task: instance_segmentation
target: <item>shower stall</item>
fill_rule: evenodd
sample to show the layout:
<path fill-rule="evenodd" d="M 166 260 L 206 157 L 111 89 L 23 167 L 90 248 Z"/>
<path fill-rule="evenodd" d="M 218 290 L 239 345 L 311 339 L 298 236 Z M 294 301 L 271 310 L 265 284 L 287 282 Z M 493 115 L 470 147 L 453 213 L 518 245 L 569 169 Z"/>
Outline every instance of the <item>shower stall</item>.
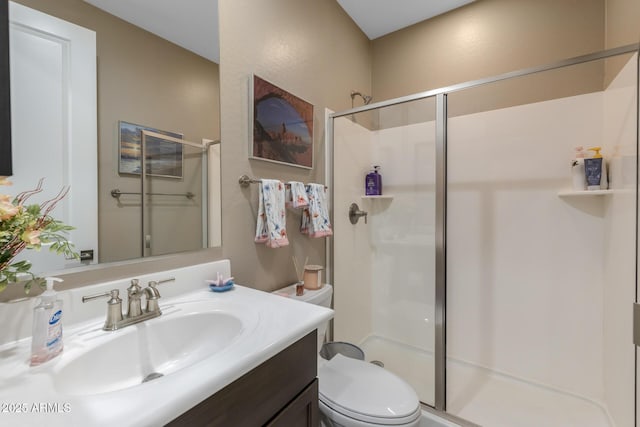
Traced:
<path fill-rule="evenodd" d="M 328 183 L 333 190 L 332 211 L 335 234 L 328 251 L 328 280 L 334 284 L 333 340 L 359 344 L 368 360 L 380 364 L 412 385 L 424 406 L 485 426 L 636 426 L 636 350 L 633 341 L 632 304 L 636 301 L 637 249 L 638 44 L 565 60 L 560 62 L 328 114 Z M 582 191 L 572 188 L 571 165 L 575 146 L 602 147 L 608 165 L 609 189 Z M 372 165 L 381 165 L 383 195 L 365 196 L 364 180 Z M 355 203 L 361 216 L 349 216 L 349 207 Z"/>
<path fill-rule="evenodd" d="M 183 138 L 152 131 L 138 125 L 121 122 L 121 133 L 127 132 L 127 143 L 135 148 L 129 148 L 134 154 L 129 156 L 117 180 L 118 188 L 112 188 L 109 192 L 111 198 L 102 208 L 108 214 L 101 217 L 102 227 L 118 224 L 112 231 L 101 236 L 101 262 L 112 262 L 141 257 L 148 257 L 195 250 L 208 247 L 210 242 L 210 225 L 209 194 L 215 195 L 219 184 L 215 181 L 209 182 L 210 170 L 219 169 L 219 140 L 204 139 L 200 142 L 193 142 Z"/>

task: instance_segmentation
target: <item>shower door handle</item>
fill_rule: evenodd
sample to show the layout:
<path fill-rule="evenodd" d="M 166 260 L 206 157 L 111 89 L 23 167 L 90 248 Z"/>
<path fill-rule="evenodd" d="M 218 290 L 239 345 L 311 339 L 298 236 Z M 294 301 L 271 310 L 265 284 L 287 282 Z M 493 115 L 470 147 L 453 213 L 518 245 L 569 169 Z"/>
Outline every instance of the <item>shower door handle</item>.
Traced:
<path fill-rule="evenodd" d="M 367 224 L 367 220 L 368 212 L 360 210 L 359 206 L 355 203 L 350 204 L 349 213 L 349 219 L 351 223 L 355 225 L 358 221 L 360 217 L 364 217 L 365 223 L 366 224 Z"/>

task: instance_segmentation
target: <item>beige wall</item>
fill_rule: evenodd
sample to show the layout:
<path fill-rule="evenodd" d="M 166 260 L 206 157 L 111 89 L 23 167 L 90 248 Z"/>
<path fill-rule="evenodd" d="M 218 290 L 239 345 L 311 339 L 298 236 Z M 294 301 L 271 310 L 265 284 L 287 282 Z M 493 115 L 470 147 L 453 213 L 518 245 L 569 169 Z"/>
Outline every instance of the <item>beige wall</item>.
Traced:
<path fill-rule="evenodd" d="M 323 108 L 327 106 L 337 111 L 351 107 L 349 94 L 352 89 L 374 94 L 377 101 L 525 67 L 541 64 L 633 41 L 637 36 L 639 3 L 635 0 L 606 0 L 606 22 L 604 0 L 480 0 L 468 6 L 371 42 L 367 40 L 333 0 L 271 0 L 268 7 L 259 2 L 222 0 L 220 6 L 221 42 L 222 152 L 223 248 L 171 257 L 171 266 L 185 265 L 223 256 L 231 258 L 238 281 L 264 289 L 272 289 L 296 279 L 290 258 L 293 253 L 300 258 L 310 254 L 312 262 L 324 263 L 324 241 L 311 242 L 297 235 L 294 224 L 299 220 L 297 215 L 289 214 L 291 246 L 277 250 L 270 250 L 253 243 L 258 188 L 242 189 L 237 185 L 237 177 L 245 172 L 260 177 L 274 177 L 286 180 L 323 181 Z M 311 171 L 248 160 L 248 78 L 251 73 L 256 73 L 316 105 L 315 118 L 316 167 Z M 67 284 L 71 286 L 150 271 L 165 266 L 166 260 L 67 276 Z M 195 115 L 216 122 L 217 114 Z M 25 5 L 34 4 L 38 0 L 21 0 Z M 57 4 L 67 4 L 71 0 L 56 0 Z M 595 75 L 601 77 L 601 70 L 594 70 Z"/>
<path fill-rule="evenodd" d="M 122 196 L 119 201 L 109 195 L 112 188 L 127 192 L 140 192 L 139 176 L 118 174 L 118 121 L 122 120 L 155 128 L 184 134 L 185 139 L 200 142 L 202 138 L 219 139 L 219 69 L 218 65 L 96 8 L 80 0 L 18 0 L 22 4 L 96 31 L 98 66 L 98 106 L 99 242 L 100 262 L 106 262 L 138 258 L 141 252 L 139 196 Z M 151 191 L 177 193 L 193 192 L 197 196 L 191 200 L 166 197 L 154 197 L 150 203 L 152 213 L 148 219 L 151 225 L 153 255 L 201 248 L 201 156 L 185 149 L 183 179 L 151 178 Z"/>
<path fill-rule="evenodd" d="M 479 0 L 464 7 L 377 39 L 373 41 L 373 93 L 375 100 L 379 101 L 495 75 L 511 71 L 548 63 L 604 49 L 604 0 Z M 602 89 L 602 72 L 601 65 L 587 71 L 582 79 L 561 76 L 550 85 L 548 81 L 531 86 L 529 82 L 521 87 L 531 87 L 520 97 L 510 100 L 514 95 L 513 87 L 505 86 L 500 95 L 493 94 L 495 105 L 478 105 L 474 111 L 491 107 L 511 105 Z M 476 98 L 486 98 L 490 92 L 477 92 Z"/>
<path fill-rule="evenodd" d="M 350 93 L 352 89 L 367 93 L 371 91 L 370 42 L 334 0 L 272 0 L 268 2 L 249 0 L 221 0 L 219 4 L 221 51 L 222 168 L 223 232 L 223 255 L 231 259 L 232 271 L 238 282 L 265 290 L 271 290 L 294 282 L 296 277 L 291 258 L 295 254 L 301 263 L 307 255 L 310 263 L 325 264 L 324 252 L 325 244 L 324 239 L 309 239 L 298 232 L 300 214 L 288 212 L 287 223 L 290 246 L 277 249 L 270 249 L 253 242 L 255 231 L 258 189 L 255 184 L 243 190 L 238 184 L 238 177 L 245 173 L 256 177 L 275 178 L 285 181 L 324 182 L 324 107 L 340 110 L 351 107 Z M 314 104 L 314 170 L 307 170 L 248 159 L 249 120 L 248 115 L 248 78 L 255 74 Z"/>
<path fill-rule="evenodd" d="M 640 42 L 640 3 L 636 0 L 606 0 L 606 24 L 605 43 L 607 48 L 611 48 L 624 45 Z"/>
<path fill-rule="evenodd" d="M 636 0 L 606 0 L 605 21 L 605 44 L 606 48 L 611 48 L 640 42 L 640 1 Z M 618 73 L 626 63 L 626 58 L 614 58 L 608 61 L 606 69 L 606 83 L 608 84 Z"/>

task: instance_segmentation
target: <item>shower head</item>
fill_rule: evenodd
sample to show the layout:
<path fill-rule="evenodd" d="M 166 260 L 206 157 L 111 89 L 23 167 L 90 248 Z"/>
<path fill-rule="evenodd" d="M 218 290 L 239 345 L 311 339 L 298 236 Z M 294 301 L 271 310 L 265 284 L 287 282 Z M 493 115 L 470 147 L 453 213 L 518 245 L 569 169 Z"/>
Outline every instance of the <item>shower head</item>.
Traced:
<path fill-rule="evenodd" d="M 352 90 L 350 96 L 351 94 L 352 104 L 355 97 L 356 96 L 360 96 L 363 100 L 365 105 L 368 105 L 372 100 L 372 96 L 366 95 L 364 95 L 360 92 Z"/>

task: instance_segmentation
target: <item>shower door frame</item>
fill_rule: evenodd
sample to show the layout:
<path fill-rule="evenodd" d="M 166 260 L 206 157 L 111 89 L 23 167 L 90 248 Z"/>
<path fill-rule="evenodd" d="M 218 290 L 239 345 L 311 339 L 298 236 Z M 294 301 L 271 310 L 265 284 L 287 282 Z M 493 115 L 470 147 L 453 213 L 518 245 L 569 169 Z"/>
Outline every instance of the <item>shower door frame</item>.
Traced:
<path fill-rule="evenodd" d="M 436 251 L 435 292 L 435 397 L 433 408 L 438 411 L 446 412 L 446 234 L 447 170 L 447 95 L 456 92 L 488 84 L 595 61 L 636 52 L 640 63 L 640 43 L 635 43 L 575 57 L 544 65 L 514 71 L 486 78 L 471 81 L 413 94 L 342 111 L 326 114 L 326 159 L 332 159 L 325 163 L 325 173 L 327 184 L 332 189 L 330 199 L 330 220 L 334 223 L 334 175 L 333 158 L 334 148 L 333 121 L 338 118 L 429 98 L 436 97 L 436 215 L 435 246 Z M 333 239 L 326 249 L 327 271 L 327 282 L 335 284 L 334 275 L 334 244 Z M 333 324 L 330 325 L 329 338 L 333 340 Z M 636 185 L 636 202 L 638 202 L 637 189 Z M 635 71 L 640 76 L 640 68 Z M 636 245 L 636 258 L 639 250 Z M 636 215 L 636 227 L 639 220 Z M 637 362 L 634 368 L 637 373 Z M 640 157 L 639 151 L 636 158 Z M 638 285 L 636 279 L 636 290 Z"/>
<path fill-rule="evenodd" d="M 640 48 L 638 51 L 636 66 L 636 154 L 636 187 L 635 189 L 636 205 L 635 218 L 636 216 L 635 245 L 635 259 L 636 263 L 635 268 L 635 282 L 634 312 L 636 306 L 640 303 L 639 296 L 640 256 L 640 199 L 639 195 L 640 181 Z M 633 328 L 634 341 L 636 341 L 634 349 L 634 358 L 635 362 L 634 371 L 634 387 L 635 397 L 634 401 L 635 407 L 634 422 L 634 426 L 640 425 L 640 396 L 638 372 L 638 367 L 640 363 L 640 354 L 638 351 L 638 344 L 635 339 L 639 325 L 635 322 Z"/>

